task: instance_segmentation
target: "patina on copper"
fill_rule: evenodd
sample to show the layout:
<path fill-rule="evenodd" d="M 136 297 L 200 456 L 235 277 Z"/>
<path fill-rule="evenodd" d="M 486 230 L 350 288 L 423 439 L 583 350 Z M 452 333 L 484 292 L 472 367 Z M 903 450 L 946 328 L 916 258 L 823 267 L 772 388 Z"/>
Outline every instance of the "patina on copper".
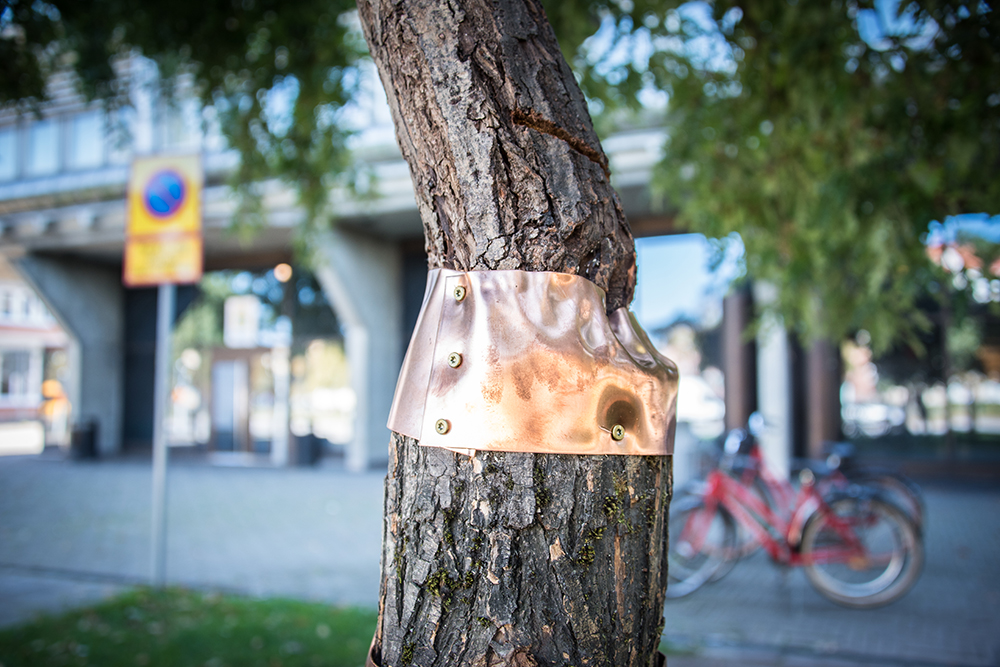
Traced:
<path fill-rule="evenodd" d="M 547 272 L 501 271 L 463 272 L 436 268 L 429 272 L 423 305 L 402 367 L 388 423 L 390 430 L 418 439 L 422 445 L 446 448 L 471 455 L 476 450 L 577 454 L 667 455 L 672 453 L 678 378 L 675 364 L 658 353 L 635 320 L 624 308 L 606 315 L 604 291 L 589 280 L 575 275 Z"/>

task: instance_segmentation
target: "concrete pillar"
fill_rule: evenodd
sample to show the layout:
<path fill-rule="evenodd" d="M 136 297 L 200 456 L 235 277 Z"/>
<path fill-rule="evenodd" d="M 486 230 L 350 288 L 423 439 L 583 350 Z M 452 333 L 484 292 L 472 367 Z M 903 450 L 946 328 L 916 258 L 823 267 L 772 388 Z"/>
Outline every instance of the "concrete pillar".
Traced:
<path fill-rule="evenodd" d="M 100 456 L 120 452 L 122 435 L 124 368 L 124 329 L 123 292 L 119 268 L 63 258 L 58 259 L 33 255 L 26 255 L 13 261 L 16 268 L 44 299 L 52 312 L 73 340 L 68 356 L 74 370 L 72 386 L 66 388 L 72 407 L 72 420 L 77 423 L 92 420 L 97 424 L 97 448 Z"/>
<path fill-rule="evenodd" d="M 773 316 L 765 316 L 762 321 L 757 340 L 758 409 L 764 418 L 765 427 L 758 439 L 767 464 L 776 476 L 786 478 L 789 476 L 792 447 L 791 375 L 790 371 L 788 335 L 780 318 Z M 777 291 L 773 284 L 759 282 L 754 284 L 754 301 L 764 308 L 777 300 Z"/>
<path fill-rule="evenodd" d="M 290 371 L 290 347 L 286 345 L 279 345 L 271 349 L 271 369 L 274 382 L 274 398 L 272 418 L 271 460 L 275 466 L 286 466 L 290 464 L 289 449 L 289 431 Z"/>
<path fill-rule="evenodd" d="M 323 235 L 318 244 L 315 274 L 344 329 L 345 349 L 350 367 L 352 385 L 357 399 L 353 442 L 348 447 L 346 464 L 349 470 L 358 471 L 387 463 L 389 432 L 386 423 L 402 359 L 402 331 L 401 254 L 398 246 L 349 229 L 337 228 Z"/>
<path fill-rule="evenodd" d="M 806 353 L 805 372 L 807 428 L 806 453 L 809 458 L 822 458 L 824 442 L 840 440 L 841 424 L 839 390 L 841 382 L 841 370 L 839 349 L 828 341 L 822 340 L 813 343 Z"/>
<path fill-rule="evenodd" d="M 746 428 L 749 416 L 756 408 L 756 364 L 754 344 L 752 340 L 748 340 L 743 336 L 752 318 L 752 301 L 750 289 L 742 288 L 725 297 L 723 304 L 722 340 L 723 352 L 722 359 L 725 382 L 725 425 L 727 430 L 735 428 Z"/>

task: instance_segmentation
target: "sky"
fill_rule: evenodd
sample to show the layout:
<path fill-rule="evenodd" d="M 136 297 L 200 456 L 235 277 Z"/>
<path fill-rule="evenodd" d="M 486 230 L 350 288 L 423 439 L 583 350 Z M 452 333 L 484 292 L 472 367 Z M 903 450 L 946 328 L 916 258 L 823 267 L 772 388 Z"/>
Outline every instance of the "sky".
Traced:
<path fill-rule="evenodd" d="M 638 271 L 636 296 L 631 308 L 644 328 L 648 331 L 670 324 L 682 316 L 687 316 L 697 321 L 717 319 L 721 314 L 721 302 L 731 281 L 741 272 L 742 244 L 738 237 L 733 237 L 727 247 L 726 257 L 717 270 L 712 271 L 713 248 L 700 233 L 636 239 Z"/>
<path fill-rule="evenodd" d="M 944 224 L 936 221 L 930 222 L 926 243 L 930 246 L 956 242 L 959 232 L 975 236 L 994 243 L 1000 243 L 1000 215 L 992 216 L 985 213 L 976 213 L 945 217 Z"/>
<path fill-rule="evenodd" d="M 742 244 L 738 237 L 732 237 L 724 260 L 716 270 L 712 269 L 713 248 L 704 236 L 696 233 L 636 239 L 638 271 L 636 296 L 631 307 L 645 330 L 650 331 L 668 325 L 683 316 L 710 324 L 721 314 L 721 302 L 728 289 L 730 282 L 742 272 Z M 929 225 L 926 241 L 929 245 L 954 242 L 960 232 L 977 236 L 995 243 L 1000 243 L 1000 216 L 980 213 L 946 217 L 943 223 L 933 222 Z"/>

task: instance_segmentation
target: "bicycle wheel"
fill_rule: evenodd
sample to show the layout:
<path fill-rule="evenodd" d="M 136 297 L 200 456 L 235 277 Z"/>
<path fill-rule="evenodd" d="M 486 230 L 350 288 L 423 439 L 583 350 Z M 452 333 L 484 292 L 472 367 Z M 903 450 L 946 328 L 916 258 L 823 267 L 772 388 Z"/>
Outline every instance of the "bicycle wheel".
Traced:
<path fill-rule="evenodd" d="M 923 565 L 923 546 L 913 522 L 895 506 L 877 499 L 842 498 L 833 502 L 829 511 L 818 511 L 810 517 L 803 532 L 801 550 L 806 562 L 805 571 L 810 582 L 819 593 L 833 602 L 852 608 L 873 608 L 891 603 L 909 591 L 918 579 Z M 831 513 L 840 519 L 856 537 L 862 548 L 852 548 L 836 525 Z"/>
<path fill-rule="evenodd" d="M 700 497 L 688 497 L 677 503 L 672 504 L 668 527 L 669 548 L 668 553 L 668 577 L 667 598 L 678 598 L 690 594 L 709 581 L 720 567 L 736 556 L 736 534 L 734 521 L 727 511 L 720 507 L 711 513 Z"/>
<path fill-rule="evenodd" d="M 875 469 L 860 469 L 847 475 L 849 481 L 872 489 L 878 492 L 881 498 L 901 509 L 914 524 L 922 534 L 924 526 L 925 508 L 922 492 L 916 484 L 902 474 L 891 471 Z"/>

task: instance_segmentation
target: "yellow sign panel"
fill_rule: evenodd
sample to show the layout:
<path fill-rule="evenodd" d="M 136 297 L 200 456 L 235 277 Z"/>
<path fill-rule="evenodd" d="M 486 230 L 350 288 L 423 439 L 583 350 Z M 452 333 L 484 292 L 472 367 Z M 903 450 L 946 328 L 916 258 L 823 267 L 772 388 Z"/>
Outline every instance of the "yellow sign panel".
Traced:
<path fill-rule="evenodd" d="M 177 283 L 193 283 L 198 281 L 202 274 L 202 239 L 197 233 L 170 237 L 155 237 L 129 238 L 126 244 L 124 267 L 124 283 L 131 287 Z"/>
<path fill-rule="evenodd" d="M 202 176 L 199 156 L 195 155 L 180 156 L 162 156 L 136 159 L 133 163 L 128 189 L 128 205 L 127 232 L 129 236 L 142 236 L 152 234 L 201 232 L 201 198 Z"/>
<path fill-rule="evenodd" d="M 168 283 L 191 283 L 200 279 L 202 270 L 201 207 L 202 173 L 199 155 L 141 157 L 134 161 L 128 188 L 127 206 L 126 241 L 123 282 L 129 286 L 141 286 Z"/>

